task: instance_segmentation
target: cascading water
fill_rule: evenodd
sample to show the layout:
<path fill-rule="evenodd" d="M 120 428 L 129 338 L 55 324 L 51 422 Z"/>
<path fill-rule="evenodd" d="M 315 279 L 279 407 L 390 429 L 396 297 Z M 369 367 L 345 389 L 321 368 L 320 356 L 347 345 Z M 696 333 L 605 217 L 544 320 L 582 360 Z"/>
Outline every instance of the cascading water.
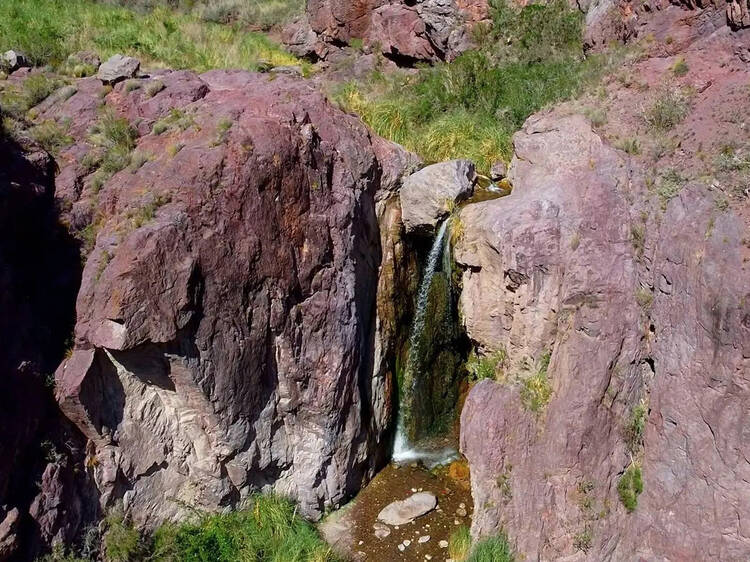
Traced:
<path fill-rule="evenodd" d="M 442 464 L 456 457 L 456 451 L 451 448 L 434 451 L 415 448 L 409 440 L 406 416 L 407 409 L 414 408 L 414 395 L 421 372 L 420 358 L 425 351 L 422 347 L 424 342 L 423 334 L 426 326 L 426 317 L 433 280 L 439 265 L 450 281 L 451 258 L 450 253 L 450 244 L 447 236 L 451 219 L 447 219 L 440 226 L 428 255 L 418 293 L 414 318 L 409 337 L 409 349 L 404 380 L 397 432 L 394 444 L 393 461 L 399 463 L 421 460 L 430 465 Z"/>

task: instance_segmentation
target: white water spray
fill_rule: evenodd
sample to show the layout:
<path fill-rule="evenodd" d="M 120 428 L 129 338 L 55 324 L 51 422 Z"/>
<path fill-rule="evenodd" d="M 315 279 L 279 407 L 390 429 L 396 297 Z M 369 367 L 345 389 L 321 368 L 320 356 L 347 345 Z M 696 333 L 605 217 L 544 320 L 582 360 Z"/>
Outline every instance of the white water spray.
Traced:
<path fill-rule="evenodd" d="M 441 225 L 430 249 L 418 293 L 415 315 L 410 334 L 410 345 L 406 368 L 407 372 L 412 374 L 421 351 L 419 347 L 422 333 L 425 327 L 426 313 L 432 282 L 442 255 L 443 259 L 443 267 L 446 273 L 450 274 L 450 263 L 449 244 L 445 243 L 450 219 L 446 219 Z M 409 443 L 405 428 L 402 409 L 400 415 L 394 445 L 392 460 L 397 463 L 404 463 L 422 461 L 430 468 L 450 461 L 457 457 L 456 451 L 451 448 L 435 451 L 420 450 L 415 448 Z M 412 387 L 407 391 L 413 393 L 416 380 L 415 376 L 412 381 Z"/>

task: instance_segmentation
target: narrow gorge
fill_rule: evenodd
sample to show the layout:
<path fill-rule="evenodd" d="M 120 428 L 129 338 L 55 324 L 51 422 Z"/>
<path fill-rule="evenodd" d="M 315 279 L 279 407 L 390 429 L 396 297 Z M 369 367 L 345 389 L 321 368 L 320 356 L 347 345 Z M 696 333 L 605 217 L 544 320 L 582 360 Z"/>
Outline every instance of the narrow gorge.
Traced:
<path fill-rule="evenodd" d="M 526 6 L 445 0 L 343 2 L 310 0 L 278 28 L 242 21 L 240 6 L 116 6 L 81 0 L 24 23 L 19 14 L 43 10 L 39 0 L 22 0 L 16 7 L 0 2 L 0 98 L 0 401 L 0 561 L 270 560 L 281 561 L 686 561 L 750 559 L 750 127 L 750 33 L 746 3 L 549 2 Z M 104 14 L 54 32 L 60 52 L 10 33 L 7 21 L 36 33 L 73 9 Z M 153 30 L 114 53 L 132 25 Z M 221 59 L 199 51 L 214 43 L 226 48 Z M 105 19 L 120 28 L 90 39 Z"/>

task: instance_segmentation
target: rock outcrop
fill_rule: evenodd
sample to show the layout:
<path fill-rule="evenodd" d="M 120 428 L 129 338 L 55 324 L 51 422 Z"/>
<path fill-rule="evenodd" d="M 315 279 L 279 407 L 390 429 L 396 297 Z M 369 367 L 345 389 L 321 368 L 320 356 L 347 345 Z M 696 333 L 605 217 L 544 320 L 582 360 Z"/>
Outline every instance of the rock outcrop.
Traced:
<path fill-rule="evenodd" d="M 607 145 L 581 116 L 564 117 L 554 113 L 530 119 L 515 138 L 515 154 L 508 174 L 515 188 L 510 197 L 466 206 L 459 216 L 466 230 L 456 249 L 456 260 L 465 267 L 461 305 L 468 336 L 486 353 L 504 351 L 495 381 L 483 381 L 472 388 L 461 416 L 461 448 L 470 463 L 475 512 L 471 533 L 482 537 L 505 529 L 520 553 L 528 558 L 585 560 L 738 560 L 750 557 L 750 542 L 745 522 L 750 514 L 750 454 L 745 437 L 750 370 L 750 273 L 742 256 L 743 222 L 732 212 L 717 213 L 703 186 L 688 186 L 667 204 L 657 220 L 647 220 L 654 211 L 639 168 L 627 155 Z M 641 469 L 643 489 L 631 514 L 619 498 L 618 485 L 627 469 Z"/>
<path fill-rule="evenodd" d="M 489 8 L 485 0 L 420 0 L 416 2 L 408 2 L 401 0 L 370 0 L 355 3 L 337 0 L 310 0 L 307 4 L 306 18 L 291 25 L 284 31 L 284 40 L 296 55 L 325 58 L 332 48 L 361 40 L 365 46 L 403 63 L 412 63 L 418 61 L 450 60 L 471 46 L 471 30 L 477 23 L 489 19 Z"/>
<path fill-rule="evenodd" d="M 357 119 L 334 109 L 312 85 L 289 77 L 215 70 L 200 76 L 185 72 L 163 72 L 156 76 L 165 87 L 152 96 L 119 83 L 105 98 L 105 110 L 127 117 L 140 134 L 134 154 L 149 155 L 95 188 L 89 170 L 80 163 L 92 148 L 85 133 L 103 111 L 88 116 L 86 109 L 99 93 L 95 78 L 79 80 L 77 92 L 62 104 L 41 109 L 44 116 L 62 118 L 74 111 L 80 116 L 73 133 L 78 141 L 61 156 L 61 202 L 76 229 L 96 229 L 78 296 L 74 352 L 57 370 L 57 395 L 61 408 L 89 439 L 87 464 L 92 467 L 104 508 L 121 499 L 139 525 L 148 526 L 181 515 L 186 505 L 207 510 L 233 506 L 256 490 L 274 489 L 297 499 L 304 513 L 313 517 L 355 494 L 385 460 L 391 424 L 392 376 L 397 333 L 387 304 L 406 278 L 397 262 L 381 260 L 402 257 L 396 189 L 417 161 L 397 145 L 373 137 Z"/>
<path fill-rule="evenodd" d="M 400 192 L 400 198 L 404 223 L 407 233 L 421 232 L 426 233 L 434 232 L 436 225 L 447 216 L 458 203 L 469 198 L 473 192 L 476 175 L 474 163 L 466 160 L 453 160 L 428 166 L 407 177 Z"/>

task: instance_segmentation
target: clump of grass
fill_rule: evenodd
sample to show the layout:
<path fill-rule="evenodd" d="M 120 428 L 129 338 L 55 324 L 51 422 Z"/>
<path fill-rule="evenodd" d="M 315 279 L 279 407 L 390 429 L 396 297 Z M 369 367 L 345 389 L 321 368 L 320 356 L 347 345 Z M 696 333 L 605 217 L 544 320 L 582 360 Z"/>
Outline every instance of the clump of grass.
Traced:
<path fill-rule="evenodd" d="M 639 287 L 635 294 L 636 301 L 642 309 L 646 311 L 650 308 L 653 303 L 654 296 L 652 291 L 645 287 Z"/>
<path fill-rule="evenodd" d="M 121 508 L 116 508 L 110 513 L 106 519 L 107 530 L 104 535 L 103 540 L 103 547 L 107 560 L 113 562 L 128 562 L 142 558 L 146 551 L 146 547 L 139 532 L 126 517 Z"/>
<path fill-rule="evenodd" d="M 153 97 L 160 92 L 165 89 L 165 84 L 160 80 L 153 80 L 146 84 L 144 90 L 145 94 L 149 99 Z"/>
<path fill-rule="evenodd" d="M 171 201 L 170 196 L 159 195 L 151 198 L 148 203 L 144 204 L 134 212 L 128 212 L 127 216 L 131 221 L 133 227 L 137 229 L 155 218 L 157 210 Z"/>
<path fill-rule="evenodd" d="M 551 398 L 552 390 L 547 373 L 551 355 L 547 353 L 542 356 L 539 367 L 536 373 L 523 381 L 520 392 L 521 402 L 524 408 L 536 414 L 540 414 Z"/>
<path fill-rule="evenodd" d="M 643 436 L 647 419 L 648 410 L 647 403 L 642 399 L 632 410 L 624 430 L 625 439 L 628 449 L 631 454 L 635 454 L 640 448 L 643 441 Z"/>
<path fill-rule="evenodd" d="M 184 131 L 191 127 L 199 128 L 193 116 L 178 108 L 172 108 L 167 116 L 157 121 L 152 128 L 152 133 L 156 135 L 160 135 L 169 130 L 175 129 L 177 130 Z"/>
<path fill-rule="evenodd" d="M 606 110 L 602 108 L 588 108 L 584 110 L 584 114 L 591 122 L 594 127 L 600 127 L 607 123 L 608 118 Z"/>
<path fill-rule="evenodd" d="M 515 557 L 512 548 L 507 538 L 503 533 L 498 536 L 488 538 L 479 542 L 473 549 L 466 562 L 515 562 Z"/>
<path fill-rule="evenodd" d="M 508 357 L 504 349 L 501 349 L 488 355 L 479 355 L 476 351 L 472 351 L 466 363 L 466 367 L 470 381 L 480 381 L 486 379 L 490 379 L 495 380 L 498 369 L 502 367 Z"/>
<path fill-rule="evenodd" d="M 304 6 L 304 0 L 268 0 L 247 2 L 246 0 L 220 0 L 218 1 L 198 1 L 194 10 L 200 18 L 206 21 L 226 24 L 236 22 L 246 26 L 256 27 L 265 30 L 280 26 L 302 13 Z"/>
<path fill-rule="evenodd" d="M 636 509 L 638 501 L 638 496 L 643 492 L 643 485 L 641 468 L 638 464 L 632 463 L 619 479 L 617 487 L 619 497 L 622 503 L 628 512 L 632 512 Z"/>
<path fill-rule="evenodd" d="M 86 0 L 16 0 L 0 3 L 0 52 L 12 48 L 22 50 L 34 65 L 61 65 L 71 53 L 83 49 L 95 51 L 104 59 L 118 52 L 138 57 L 145 64 L 157 64 L 174 68 L 190 68 L 201 71 L 217 68 L 241 68 L 255 70 L 261 60 L 276 65 L 290 65 L 299 63 L 298 59 L 287 53 L 265 36 L 236 26 L 228 26 L 202 21 L 196 15 L 174 11 L 174 3 L 163 2 L 163 7 L 141 12 L 114 5 Z M 290 2 L 276 0 L 269 2 L 254 2 L 257 13 L 270 14 L 270 8 Z M 149 9 L 156 3 L 150 1 Z"/>
<path fill-rule="evenodd" d="M 631 155 L 639 155 L 641 152 L 641 148 L 639 140 L 636 138 L 625 138 L 616 143 L 616 147 Z"/>
<path fill-rule="evenodd" d="M 663 210 L 666 209 L 668 202 L 679 194 L 683 187 L 686 180 L 676 170 L 669 168 L 664 171 L 660 176 L 657 188 L 657 193 L 661 199 L 662 204 L 661 206 Z"/>
<path fill-rule="evenodd" d="M 685 75 L 689 72 L 689 68 L 686 62 L 683 57 L 678 57 L 675 61 L 671 68 L 674 75 L 680 77 Z"/>
<path fill-rule="evenodd" d="M 29 135 L 41 145 L 44 149 L 57 156 L 61 149 L 72 144 L 73 138 L 67 134 L 68 127 L 67 123 L 59 124 L 53 120 L 45 120 L 33 126 L 29 130 Z"/>
<path fill-rule="evenodd" d="M 5 88 L 0 93 L 0 104 L 6 114 L 18 120 L 24 119 L 28 111 L 43 101 L 63 84 L 60 80 L 47 77 L 46 75 L 39 73 L 35 73 L 26 78 L 20 86 L 12 85 Z"/>
<path fill-rule="evenodd" d="M 94 192 L 98 192 L 105 182 L 116 173 L 130 165 L 131 161 L 131 154 L 134 148 L 137 137 L 137 132 L 125 118 L 118 117 L 111 109 L 103 111 L 98 121 L 92 128 L 89 135 L 89 142 L 94 145 L 95 150 L 91 152 L 84 159 L 86 165 L 97 168 L 91 182 L 91 186 Z"/>
<path fill-rule="evenodd" d="M 590 550 L 593 543 L 593 534 L 590 527 L 587 525 L 584 530 L 576 534 L 573 538 L 573 545 L 576 550 L 586 553 Z"/>
<path fill-rule="evenodd" d="M 682 91 L 675 89 L 670 89 L 659 94 L 653 103 L 644 114 L 645 121 L 653 128 L 660 131 L 665 131 L 671 129 L 685 119 L 689 109 L 689 102 L 688 98 Z"/>
<path fill-rule="evenodd" d="M 167 146 L 166 151 L 169 156 L 173 158 L 178 153 L 185 147 L 184 143 L 174 143 Z"/>
<path fill-rule="evenodd" d="M 472 541 L 469 528 L 465 525 L 461 525 L 452 533 L 449 539 L 449 545 L 448 550 L 451 559 L 455 560 L 457 562 L 461 562 L 465 561 L 471 549 Z"/>
<path fill-rule="evenodd" d="M 125 92 L 129 93 L 133 91 L 137 90 L 141 88 L 141 84 L 139 80 L 133 79 L 126 81 L 124 86 Z"/>
<path fill-rule="evenodd" d="M 293 504 L 287 500 L 273 495 L 264 496 L 258 495 L 253 498 L 252 508 L 231 513 L 206 516 L 195 523 L 183 523 L 179 525 L 164 525 L 155 532 L 153 560 L 178 560 L 182 562 L 234 562 L 238 560 L 261 560 L 269 562 L 322 562 L 339 560 L 330 547 L 324 543 L 312 525 L 299 516 Z"/>
<path fill-rule="evenodd" d="M 635 251 L 637 257 L 641 257 L 643 255 L 645 247 L 645 235 L 646 233 L 644 225 L 632 225 L 630 233 L 631 242 Z"/>
<path fill-rule="evenodd" d="M 216 133 L 216 137 L 211 146 L 218 146 L 225 143 L 227 141 L 229 132 L 232 126 L 232 121 L 227 118 L 222 118 L 217 125 Z"/>

